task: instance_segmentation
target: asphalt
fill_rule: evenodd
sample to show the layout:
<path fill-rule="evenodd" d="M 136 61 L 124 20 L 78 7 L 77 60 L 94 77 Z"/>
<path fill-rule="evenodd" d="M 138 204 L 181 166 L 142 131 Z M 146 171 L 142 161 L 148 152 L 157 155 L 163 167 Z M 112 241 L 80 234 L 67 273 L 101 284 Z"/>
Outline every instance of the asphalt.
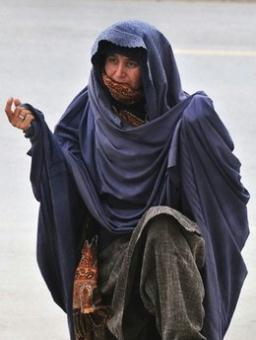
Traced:
<path fill-rule="evenodd" d="M 147 21 L 156 26 L 168 37 L 176 53 L 176 57 L 184 89 L 190 93 L 203 89 L 213 100 L 217 111 L 228 128 L 235 143 L 235 152 L 242 164 L 242 181 L 251 193 L 251 199 L 248 206 L 251 233 L 243 252 L 249 273 L 244 285 L 231 325 L 225 338 L 227 340 L 254 340 L 256 331 L 255 248 L 256 237 L 255 226 L 256 209 L 255 203 L 256 183 L 255 138 L 256 126 L 255 103 L 256 73 L 256 3 L 216 2 L 118 1 L 24 0 L 0 0 L 0 154 L 2 159 L 0 169 L 0 276 L 0 339 L 7 340 L 68 340 L 68 333 L 65 314 L 54 304 L 37 268 L 35 249 L 38 204 L 35 200 L 29 183 L 30 159 L 26 154 L 29 148 L 29 143 L 18 130 L 9 125 L 4 113 L 5 100 L 10 96 L 18 97 L 24 102 L 29 102 L 44 112 L 47 122 L 52 129 L 70 101 L 87 83 L 90 70 L 90 50 L 96 36 L 106 27 L 116 21 L 129 18 L 135 18 Z"/>

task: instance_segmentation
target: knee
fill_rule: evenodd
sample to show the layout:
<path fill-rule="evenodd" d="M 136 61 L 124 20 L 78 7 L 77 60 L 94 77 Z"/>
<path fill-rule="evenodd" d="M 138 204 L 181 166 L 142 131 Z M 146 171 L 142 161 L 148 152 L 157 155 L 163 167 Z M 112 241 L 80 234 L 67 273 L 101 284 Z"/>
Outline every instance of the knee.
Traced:
<path fill-rule="evenodd" d="M 146 240 L 145 245 L 150 248 L 161 249 L 165 252 L 171 253 L 174 255 L 181 256 L 187 258 L 193 258 L 198 268 L 202 268 L 205 262 L 205 243 L 203 238 L 199 235 L 193 232 L 189 232 L 185 230 L 175 218 L 166 214 L 162 214 L 155 217 L 148 223 L 145 234 L 146 234 Z"/>
<path fill-rule="evenodd" d="M 150 243 L 155 245 L 160 246 L 167 243 L 169 246 L 173 245 L 178 246 L 181 242 L 183 249 L 186 241 L 183 235 L 180 224 L 173 217 L 166 214 L 162 214 L 155 217 L 148 223 L 146 231 L 146 241 Z"/>

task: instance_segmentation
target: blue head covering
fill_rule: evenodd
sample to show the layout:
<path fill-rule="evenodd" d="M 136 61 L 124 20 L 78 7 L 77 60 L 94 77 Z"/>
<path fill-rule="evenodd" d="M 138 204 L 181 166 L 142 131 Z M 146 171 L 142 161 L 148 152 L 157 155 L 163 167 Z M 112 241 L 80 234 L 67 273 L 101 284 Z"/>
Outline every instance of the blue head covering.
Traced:
<path fill-rule="evenodd" d="M 110 27 L 100 34 L 93 46 L 92 51 L 92 61 L 94 60 L 103 42 L 109 42 L 121 47 L 143 49 L 145 52 L 145 58 L 142 63 L 143 73 L 143 86 L 146 99 L 146 110 L 148 119 L 151 120 L 163 114 L 186 97 L 181 87 L 180 79 L 172 49 L 168 41 L 161 32 L 149 24 L 134 20 L 132 20 L 118 23 Z M 102 98 L 102 105 L 100 108 L 101 112 L 105 111 L 106 103 L 102 96 L 102 92 L 97 83 L 97 68 L 92 70 L 89 88 L 89 92 L 92 100 L 94 96 Z"/>

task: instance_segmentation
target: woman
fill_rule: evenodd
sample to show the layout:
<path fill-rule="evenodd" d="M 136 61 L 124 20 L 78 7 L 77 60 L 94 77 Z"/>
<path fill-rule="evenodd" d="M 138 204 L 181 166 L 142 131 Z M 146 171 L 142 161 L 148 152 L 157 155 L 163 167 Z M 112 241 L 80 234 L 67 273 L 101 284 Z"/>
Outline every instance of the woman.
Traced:
<path fill-rule="evenodd" d="M 28 104 L 21 105 L 18 99 L 8 101 L 5 110 L 11 123 L 24 130 L 33 145 L 29 153 L 32 157 L 31 180 L 35 196 L 40 203 L 37 256 L 41 271 L 56 303 L 67 312 L 71 339 L 212 339 L 223 339 L 233 313 L 247 271 L 240 254 L 248 234 L 246 206 L 249 195 L 240 182 L 239 169 L 241 164 L 232 153 L 233 142 L 214 109 L 211 99 L 201 91 L 190 96 L 182 90 L 179 75 L 171 48 L 166 38 L 152 26 L 138 21 L 127 21 L 115 24 L 100 34 L 92 49 L 92 69 L 88 86 L 77 95 L 60 120 L 53 135 L 48 129 L 42 113 Z M 98 258 L 99 274 L 95 257 L 95 234 L 99 241 Z M 97 283 L 102 296 L 98 295 Z M 85 241 L 93 239 L 91 244 Z"/>

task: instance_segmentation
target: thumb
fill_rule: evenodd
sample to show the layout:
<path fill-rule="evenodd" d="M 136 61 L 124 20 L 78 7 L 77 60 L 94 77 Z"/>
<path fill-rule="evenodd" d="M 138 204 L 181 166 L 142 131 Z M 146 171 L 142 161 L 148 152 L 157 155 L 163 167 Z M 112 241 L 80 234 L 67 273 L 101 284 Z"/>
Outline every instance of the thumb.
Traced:
<path fill-rule="evenodd" d="M 17 98 L 14 98 L 14 103 L 16 107 L 20 105 L 21 105 L 21 101 Z"/>

